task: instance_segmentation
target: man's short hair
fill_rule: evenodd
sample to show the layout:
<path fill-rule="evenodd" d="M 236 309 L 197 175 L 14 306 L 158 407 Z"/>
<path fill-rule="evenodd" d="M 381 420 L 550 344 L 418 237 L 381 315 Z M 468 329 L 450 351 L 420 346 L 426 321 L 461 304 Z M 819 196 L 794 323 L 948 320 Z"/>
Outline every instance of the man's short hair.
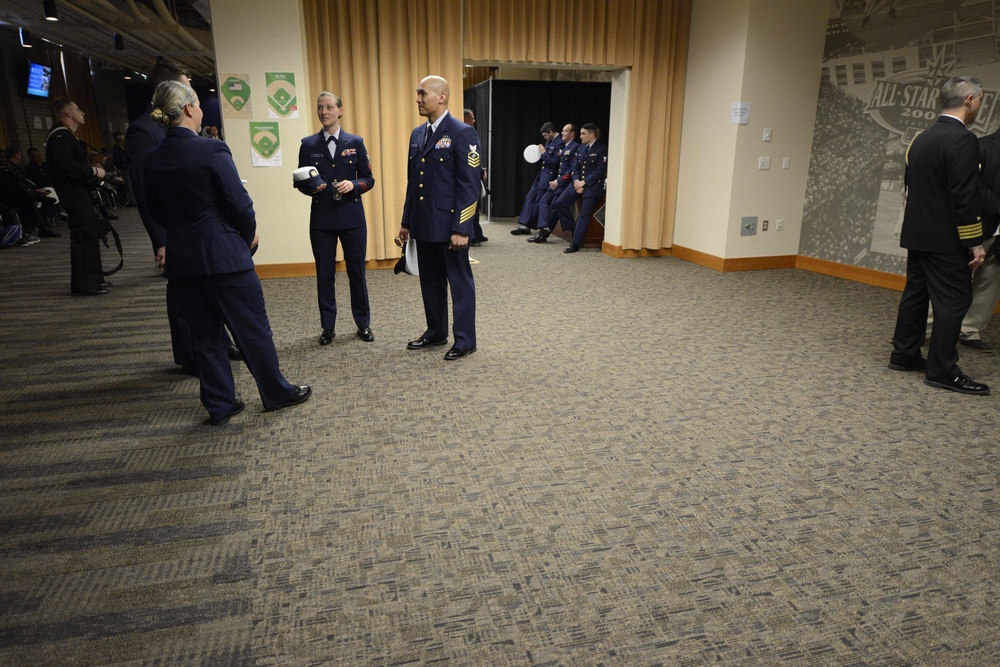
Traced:
<path fill-rule="evenodd" d="M 163 57 L 159 56 L 150 74 L 150 84 L 155 89 L 158 84 L 164 81 L 179 81 L 182 76 L 190 77 L 190 72 L 178 63 Z"/>
<path fill-rule="evenodd" d="M 66 108 L 73 104 L 73 101 L 67 98 L 55 98 L 51 104 L 51 109 L 53 117 L 60 117 Z"/>
<path fill-rule="evenodd" d="M 19 148 L 15 146 L 9 146 L 3 151 L 7 159 L 11 159 L 20 152 Z"/>
<path fill-rule="evenodd" d="M 977 98 L 982 92 L 981 82 L 978 78 L 970 76 L 960 76 L 951 78 L 942 85 L 941 94 L 941 108 L 945 110 L 957 108 L 963 104 L 965 99 L 970 95 Z"/>
<path fill-rule="evenodd" d="M 555 131 L 553 123 L 549 122 L 545 122 L 540 128 L 539 132 L 543 134 L 551 131 Z"/>
<path fill-rule="evenodd" d="M 600 130 L 599 126 L 594 123 L 585 123 L 581 129 L 585 129 L 589 131 L 599 138 L 600 135 Z"/>

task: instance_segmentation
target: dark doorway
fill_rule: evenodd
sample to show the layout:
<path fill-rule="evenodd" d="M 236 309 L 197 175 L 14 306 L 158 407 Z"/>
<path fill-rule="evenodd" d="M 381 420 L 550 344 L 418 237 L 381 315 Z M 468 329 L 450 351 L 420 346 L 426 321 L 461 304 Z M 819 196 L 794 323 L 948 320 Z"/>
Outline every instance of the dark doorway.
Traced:
<path fill-rule="evenodd" d="M 466 105 L 476 113 L 478 131 L 484 146 L 484 155 L 490 168 L 491 200 L 490 217 L 515 217 L 519 214 L 525 198 L 541 166 L 526 162 L 522 156 L 525 146 L 542 142 L 539 129 L 544 122 L 551 121 L 559 131 L 565 123 L 572 123 L 578 126 L 592 121 L 601 128 L 601 142 L 610 147 L 609 125 L 611 101 L 611 83 L 601 83 L 500 80 L 490 80 L 463 91 Z"/>

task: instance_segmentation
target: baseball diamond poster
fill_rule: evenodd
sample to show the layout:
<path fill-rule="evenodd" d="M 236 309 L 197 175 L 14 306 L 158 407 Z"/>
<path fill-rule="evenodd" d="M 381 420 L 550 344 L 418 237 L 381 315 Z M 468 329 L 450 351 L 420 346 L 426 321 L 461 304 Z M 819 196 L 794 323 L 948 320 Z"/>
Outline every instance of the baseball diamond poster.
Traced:
<path fill-rule="evenodd" d="M 220 73 L 220 78 L 222 82 L 220 86 L 222 115 L 227 119 L 242 119 L 249 120 L 253 118 L 251 91 L 249 83 L 249 75 L 245 73 Z"/>
<path fill-rule="evenodd" d="M 898 246 L 904 201 L 903 180 L 906 148 L 915 135 L 935 121 L 940 111 L 939 94 L 941 84 L 951 76 L 972 75 L 982 80 L 984 92 L 983 108 L 971 130 L 981 137 L 1000 128 L 1000 109 L 996 108 L 1000 86 L 1000 60 L 998 50 L 1000 0 L 832 0 L 829 19 L 804 210 L 800 254 L 829 261 L 900 274 L 905 273 L 905 251 Z"/>
<path fill-rule="evenodd" d="M 265 72 L 265 80 L 267 95 L 269 118 L 278 119 L 289 119 L 298 118 L 297 98 L 294 73 Z"/>
<path fill-rule="evenodd" d="M 251 163 L 253 167 L 280 167 L 282 163 L 279 128 L 277 122 L 249 122 L 251 153 Z"/>

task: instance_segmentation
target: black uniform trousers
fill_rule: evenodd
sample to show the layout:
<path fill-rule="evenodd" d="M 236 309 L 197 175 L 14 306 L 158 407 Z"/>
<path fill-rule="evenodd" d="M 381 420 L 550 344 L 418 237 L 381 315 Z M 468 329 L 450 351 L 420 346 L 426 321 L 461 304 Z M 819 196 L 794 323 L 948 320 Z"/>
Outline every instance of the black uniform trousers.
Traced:
<path fill-rule="evenodd" d="M 357 329 L 363 329 L 370 326 L 370 312 L 369 297 L 366 279 L 365 257 L 367 246 L 367 228 L 363 226 L 350 229 L 336 230 L 310 228 L 310 239 L 317 270 L 317 290 L 322 330 L 335 330 L 337 311 L 335 294 L 336 258 L 338 241 L 342 244 L 347 275 L 349 282 L 352 313 Z"/>
<path fill-rule="evenodd" d="M 228 327 L 243 355 L 244 361 L 254 378 L 264 407 L 269 409 L 294 397 L 297 389 L 282 376 L 267 315 L 261 285 L 254 269 L 232 273 L 200 276 L 171 276 L 171 289 L 176 290 L 180 315 L 190 326 L 195 357 L 201 385 L 201 400 L 212 420 L 221 420 L 236 407 L 235 383 L 227 350 L 228 341 L 223 324 Z"/>
<path fill-rule="evenodd" d="M 71 275 L 71 287 L 73 291 L 87 292 L 99 289 L 104 280 L 104 276 L 101 258 L 100 240 L 104 235 L 104 228 L 98 218 L 89 194 L 62 198 L 61 203 L 67 214 L 70 235 Z"/>
<path fill-rule="evenodd" d="M 473 274 L 469 260 L 468 246 L 461 250 L 449 250 L 449 243 L 421 242 L 418 238 L 417 243 L 418 269 L 427 327 L 422 337 L 432 341 L 440 341 L 448 339 L 448 289 L 450 285 L 454 317 L 454 347 L 472 348 L 477 346 L 475 325 L 476 309 L 476 298 Z"/>
<path fill-rule="evenodd" d="M 938 379 L 949 379 L 960 374 L 956 347 L 963 319 L 972 302 L 972 275 L 967 255 L 955 253 L 936 253 L 908 250 L 906 284 L 899 305 L 897 323 L 893 338 L 894 350 L 889 361 L 895 364 L 912 365 L 920 359 L 920 348 L 926 333 L 929 300 L 933 308 L 934 316 L 926 364 L 926 377 Z"/>

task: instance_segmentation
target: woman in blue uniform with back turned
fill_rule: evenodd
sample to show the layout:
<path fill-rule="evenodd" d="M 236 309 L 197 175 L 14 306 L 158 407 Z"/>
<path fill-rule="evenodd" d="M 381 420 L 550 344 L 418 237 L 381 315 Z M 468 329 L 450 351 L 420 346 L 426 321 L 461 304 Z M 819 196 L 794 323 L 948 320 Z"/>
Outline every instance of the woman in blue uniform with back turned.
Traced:
<path fill-rule="evenodd" d="M 242 183 L 227 144 L 199 136 L 203 114 L 195 90 L 177 81 L 160 82 L 154 93 L 152 118 L 167 129 L 166 138 L 144 158 L 144 184 L 152 217 L 167 230 L 168 276 L 180 292 L 179 305 L 192 330 L 192 342 L 201 385 L 201 400 L 213 425 L 223 424 L 246 407 L 236 396 L 223 322 L 229 328 L 255 380 L 265 409 L 274 410 L 300 404 L 312 395 L 311 387 L 292 385 L 282 376 L 265 308 L 261 284 L 255 272 L 250 250 L 258 244 L 255 215 L 251 200 Z"/>

